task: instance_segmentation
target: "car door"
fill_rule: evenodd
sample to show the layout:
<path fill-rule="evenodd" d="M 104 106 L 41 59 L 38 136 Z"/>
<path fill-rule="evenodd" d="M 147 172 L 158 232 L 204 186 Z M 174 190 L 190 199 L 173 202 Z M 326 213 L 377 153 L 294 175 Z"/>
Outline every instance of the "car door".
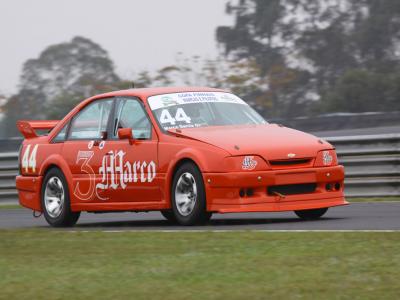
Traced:
<path fill-rule="evenodd" d="M 139 99 L 131 97 L 118 97 L 115 101 L 115 108 L 113 112 L 111 131 L 105 146 L 107 152 L 103 159 L 101 167 L 99 172 L 102 178 L 102 189 L 107 189 L 107 194 L 112 202 L 134 202 L 138 203 L 161 202 L 160 179 L 158 175 L 158 139 L 155 131 L 141 101 Z M 131 128 L 134 139 L 133 143 L 125 139 L 123 140 L 118 138 L 118 128 Z"/>
<path fill-rule="evenodd" d="M 105 147 L 107 140 L 107 133 L 110 125 L 111 115 L 113 108 L 114 98 L 106 98 L 93 101 L 86 106 L 72 118 L 66 136 L 62 152 L 63 157 L 67 161 L 73 177 L 73 190 L 70 192 L 78 202 L 88 203 L 109 201 L 109 197 L 104 190 L 95 187 L 100 183 L 103 177 L 99 174 L 102 164 L 103 158 L 108 151 Z"/>

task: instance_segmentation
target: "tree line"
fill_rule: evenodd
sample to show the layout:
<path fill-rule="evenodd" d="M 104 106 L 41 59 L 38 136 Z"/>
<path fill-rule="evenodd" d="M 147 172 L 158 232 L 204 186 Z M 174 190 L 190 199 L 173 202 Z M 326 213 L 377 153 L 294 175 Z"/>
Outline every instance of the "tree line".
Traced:
<path fill-rule="evenodd" d="M 218 27 L 217 32 L 217 41 L 225 46 L 225 54 L 235 59 L 254 60 L 259 68 L 259 76 L 264 78 L 268 85 L 267 89 L 261 88 L 254 92 L 256 101 L 269 108 L 268 115 L 276 117 L 292 117 L 301 115 L 310 116 L 317 113 L 378 111 L 400 110 L 400 88 L 400 1 L 374 0 L 267 0 L 240 0 L 227 2 L 226 12 L 235 18 L 235 24 L 230 27 Z"/>
<path fill-rule="evenodd" d="M 155 72 L 141 71 L 133 78 L 122 78 L 116 74 L 114 65 L 106 50 L 90 39 L 78 36 L 67 42 L 50 46 L 43 51 L 38 58 L 26 61 L 22 70 L 18 92 L 5 101 L 0 110 L 4 114 L 0 127 L 0 136 L 17 136 L 15 122 L 19 119 L 60 119 L 79 102 L 92 95 L 112 90 L 130 88 L 133 80 L 136 87 L 183 85 L 202 85 L 228 89 L 242 97 L 268 118 L 288 118 L 338 112 L 390 111 L 400 110 L 400 2 L 383 0 L 231 0 L 226 3 L 226 11 L 234 20 L 233 26 L 221 26 L 216 29 L 216 41 L 224 49 L 216 59 L 206 59 L 196 56 L 188 57 L 181 53 L 177 57 L 175 64 L 161 68 Z"/>

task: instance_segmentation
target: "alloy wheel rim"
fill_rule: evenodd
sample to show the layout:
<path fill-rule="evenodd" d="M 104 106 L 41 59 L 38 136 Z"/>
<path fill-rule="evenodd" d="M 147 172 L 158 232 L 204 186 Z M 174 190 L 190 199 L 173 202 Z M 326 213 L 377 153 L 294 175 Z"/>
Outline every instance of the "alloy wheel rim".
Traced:
<path fill-rule="evenodd" d="M 194 177 L 191 173 L 185 172 L 179 178 L 176 185 L 175 192 L 175 199 L 176 207 L 179 213 L 183 216 L 187 216 L 192 213 L 196 203 L 197 197 L 197 185 Z"/>
<path fill-rule="evenodd" d="M 47 182 L 44 195 L 45 204 L 46 210 L 49 216 L 53 218 L 57 218 L 61 213 L 63 209 L 64 205 L 64 201 L 65 195 L 63 184 L 59 178 L 54 176 L 50 178 Z"/>

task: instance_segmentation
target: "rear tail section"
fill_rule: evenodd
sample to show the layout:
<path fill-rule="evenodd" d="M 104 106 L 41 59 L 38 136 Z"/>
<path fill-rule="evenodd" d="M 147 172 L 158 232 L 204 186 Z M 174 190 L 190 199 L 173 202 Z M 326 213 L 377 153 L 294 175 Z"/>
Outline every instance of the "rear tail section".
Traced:
<path fill-rule="evenodd" d="M 49 131 L 51 130 L 58 124 L 59 120 L 39 120 L 35 121 L 25 120 L 21 120 L 17 122 L 17 127 L 21 133 L 25 138 L 25 139 L 29 139 L 34 138 L 39 136 L 39 135 L 36 130 L 45 130 Z"/>

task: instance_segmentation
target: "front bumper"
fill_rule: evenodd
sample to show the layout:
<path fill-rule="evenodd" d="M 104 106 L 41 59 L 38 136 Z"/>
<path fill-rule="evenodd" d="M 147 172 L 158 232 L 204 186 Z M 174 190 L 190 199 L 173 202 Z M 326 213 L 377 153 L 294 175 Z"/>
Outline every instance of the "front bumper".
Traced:
<path fill-rule="evenodd" d="M 275 170 L 255 172 L 205 173 L 204 176 L 207 198 L 207 210 L 220 213 L 237 212 L 262 212 L 285 211 L 312 209 L 344 205 L 349 203 L 345 201 L 343 192 L 344 170 L 343 166 L 313 168 Z M 315 184 L 315 189 L 311 192 L 286 195 L 281 193 L 277 194 L 272 194 L 267 191 L 269 187 L 287 185 L 300 185 L 302 184 Z M 327 184 L 338 184 L 339 188 L 330 190 L 325 189 Z M 243 191 L 251 190 L 250 195 L 243 195 Z"/>

